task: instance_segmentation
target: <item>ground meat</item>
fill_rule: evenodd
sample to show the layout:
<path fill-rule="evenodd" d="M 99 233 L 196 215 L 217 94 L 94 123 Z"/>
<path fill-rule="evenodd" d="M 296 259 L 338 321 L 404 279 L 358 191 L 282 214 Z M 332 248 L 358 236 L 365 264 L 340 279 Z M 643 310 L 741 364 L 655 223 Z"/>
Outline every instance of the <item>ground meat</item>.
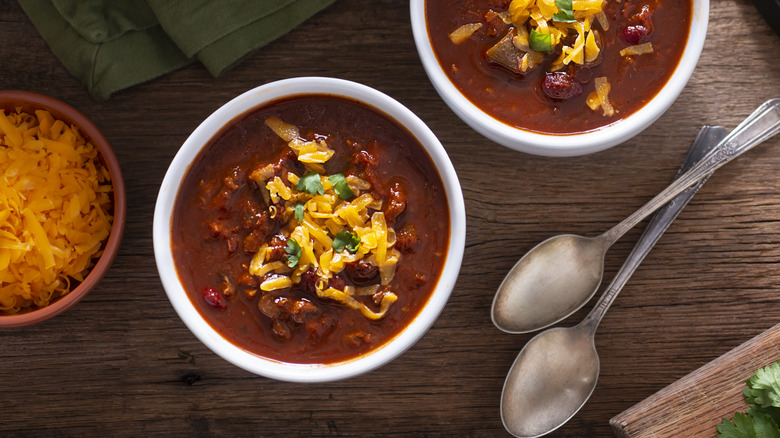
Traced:
<path fill-rule="evenodd" d="M 366 150 L 361 150 L 352 155 L 352 169 L 346 173 L 355 175 L 371 184 L 373 196 L 377 199 L 381 199 L 385 197 L 385 193 L 380 180 L 376 172 L 376 167 L 378 162 L 377 158 Z M 379 147 L 373 143 L 374 146 Z"/>
<path fill-rule="evenodd" d="M 311 336 L 316 339 L 322 339 L 335 329 L 339 318 L 331 311 L 327 310 L 321 313 L 318 318 L 309 318 L 304 324 L 304 326 Z"/>
<path fill-rule="evenodd" d="M 414 284 L 417 288 L 421 287 L 427 283 L 427 278 L 425 274 L 418 272 L 416 272 L 414 278 Z"/>
<path fill-rule="evenodd" d="M 347 345 L 357 348 L 363 345 L 371 344 L 372 340 L 372 334 L 365 332 L 356 330 L 347 334 L 344 339 Z"/>
<path fill-rule="evenodd" d="M 242 271 L 239 275 L 236 282 L 240 285 L 250 287 L 257 287 L 257 277 L 253 276 L 246 271 Z"/>
<path fill-rule="evenodd" d="M 252 199 L 244 199 L 241 207 L 242 215 L 242 223 L 243 228 L 248 229 L 254 228 L 259 222 L 263 221 L 263 217 L 264 215 L 268 216 L 269 214 L 262 204 Z"/>
<path fill-rule="evenodd" d="M 267 261 L 284 261 L 287 255 L 286 250 L 288 238 L 283 235 L 277 233 L 268 243 L 268 249 L 266 255 Z"/>
<path fill-rule="evenodd" d="M 210 221 L 205 225 L 207 231 L 203 237 L 205 241 L 211 241 L 215 240 L 219 238 L 227 238 L 238 231 L 238 228 L 225 225 L 225 224 L 221 218 L 217 218 Z"/>
<path fill-rule="evenodd" d="M 258 303 L 258 307 L 262 313 L 271 318 L 274 319 L 278 318 L 290 308 L 290 300 L 285 297 L 267 293 L 261 297 Z"/>
<path fill-rule="evenodd" d="M 284 322 L 279 320 L 274 320 L 272 324 L 273 333 L 278 337 L 285 340 L 290 340 L 292 337 L 292 332 L 288 325 Z"/>
<path fill-rule="evenodd" d="M 299 300 L 296 300 L 292 306 L 290 313 L 293 320 L 298 323 L 302 323 L 310 317 L 315 315 L 319 313 L 320 309 L 316 305 L 310 301 L 303 299 Z"/>
<path fill-rule="evenodd" d="M 406 223 L 396 233 L 396 239 L 395 248 L 406 253 L 414 253 L 419 239 L 414 225 Z"/>
<path fill-rule="evenodd" d="M 292 327 L 298 324 L 306 324 L 309 330 L 309 320 L 320 320 L 317 316 L 322 313 L 321 309 L 313 302 L 305 298 L 293 299 L 272 293 L 262 295 L 258 303 L 258 307 L 263 314 L 272 319 L 272 330 L 277 337 L 287 340 L 291 339 L 293 335 Z M 313 331 L 323 331 L 325 327 L 317 329 L 315 326 Z"/>
<path fill-rule="evenodd" d="M 394 224 L 399 216 L 406 210 L 407 206 L 406 196 L 403 191 L 400 183 L 396 182 L 391 185 L 387 199 L 387 206 L 384 213 L 386 222 L 389 224 Z"/>
<path fill-rule="evenodd" d="M 227 246 L 227 250 L 228 254 L 232 254 L 235 253 L 239 245 L 239 240 L 238 236 L 234 235 L 230 235 L 232 236 L 228 237 L 226 242 Z"/>
<path fill-rule="evenodd" d="M 245 252 L 251 254 L 256 253 L 262 245 L 267 240 L 268 236 L 273 230 L 275 226 L 275 220 L 271 218 L 269 213 L 265 210 L 255 217 L 256 221 L 252 230 L 243 240 L 242 245 Z"/>

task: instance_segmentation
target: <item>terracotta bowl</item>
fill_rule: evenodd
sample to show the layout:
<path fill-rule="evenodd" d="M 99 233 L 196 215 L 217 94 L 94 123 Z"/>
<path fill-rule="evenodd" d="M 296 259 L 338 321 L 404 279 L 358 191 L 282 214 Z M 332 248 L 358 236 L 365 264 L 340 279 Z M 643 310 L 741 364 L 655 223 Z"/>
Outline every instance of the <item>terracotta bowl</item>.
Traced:
<path fill-rule="evenodd" d="M 100 281 L 111 265 L 118 251 L 124 229 L 126 213 L 126 198 L 125 187 L 120 167 L 115 155 L 106 139 L 94 124 L 74 108 L 54 98 L 32 92 L 20 91 L 0 91 L 0 108 L 7 111 L 20 107 L 26 112 L 42 109 L 49 111 L 53 117 L 77 126 L 82 134 L 99 150 L 102 163 L 108 168 L 112 179 L 113 189 L 113 224 L 102 255 L 82 283 L 75 287 L 72 291 L 44 307 L 37 307 L 11 315 L 0 315 L 0 327 L 18 327 L 30 325 L 44 321 L 62 313 L 84 298 Z"/>

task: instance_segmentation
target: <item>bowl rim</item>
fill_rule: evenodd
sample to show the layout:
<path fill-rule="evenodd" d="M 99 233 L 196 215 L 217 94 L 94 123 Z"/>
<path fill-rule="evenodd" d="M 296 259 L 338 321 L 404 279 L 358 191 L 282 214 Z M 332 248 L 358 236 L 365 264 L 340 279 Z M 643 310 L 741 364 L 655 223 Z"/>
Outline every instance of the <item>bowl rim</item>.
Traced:
<path fill-rule="evenodd" d="M 226 103 L 206 118 L 184 142 L 171 163 L 162 182 L 155 207 L 153 227 L 153 244 L 158 271 L 167 295 L 176 312 L 191 332 L 211 350 L 224 359 L 249 372 L 278 380 L 297 382 L 322 382 L 339 380 L 368 372 L 391 361 L 409 348 L 424 335 L 440 314 L 449 298 L 457 280 L 464 252 L 466 222 L 463 196 L 457 175 L 443 146 L 425 123 L 410 110 L 386 94 L 365 85 L 342 79 L 323 77 L 295 77 L 268 83 L 247 91 Z M 423 147 L 431 158 L 443 183 L 450 213 L 450 232 L 447 256 L 437 284 L 428 301 L 417 316 L 398 334 L 381 346 L 357 358 L 331 364 L 297 364 L 268 359 L 244 350 L 220 335 L 198 312 L 181 284 L 172 258 L 171 241 L 171 216 L 182 180 L 193 160 L 207 143 L 228 123 L 253 109 L 284 98 L 298 95 L 331 95 L 360 102 L 387 116 L 406 128 Z"/>
<path fill-rule="evenodd" d="M 96 125 L 80 112 L 71 106 L 53 97 L 34 92 L 19 90 L 0 90 L 0 107 L 4 108 L 12 104 L 48 110 L 54 118 L 66 121 L 77 126 L 83 135 L 89 139 L 98 150 L 112 178 L 114 215 L 111 230 L 105 244 L 103 252 L 82 283 L 70 292 L 47 306 L 23 313 L 11 315 L 0 315 L 0 328 L 22 327 L 45 321 L 66 311 L 86 296 L 99 283 L 111 266 L 118 252 L 124 231 L 126 216 L 126 190 L 121 168 L 115 154 L 108 141 Z"/>
<path fill-rule="evenodd" d="M 651 100 L 628 117 L 590 131 L 570 134 L 544 134 L 521 129 L 502 122 L 486 113 L 461 94 L 447 76 L 433 51 L 428 34 L 424 0 L 410 0 L 410 16 L 414 40 L 422 63 L 429 79 L 438 93 L 452 111 L 468 125 L 487 138 L 506 147 L 522 152 L 541 156 L 560 157 L 577 156 L 599 152 L 624 142 L 637 135 L 652 124 L 673 104 L 684 88 L 692 74 L 702 51 L 707 33 L 709 10 L 709 0 L 692 0 L 692 15 L 685 49 L 668 81 Z"/>

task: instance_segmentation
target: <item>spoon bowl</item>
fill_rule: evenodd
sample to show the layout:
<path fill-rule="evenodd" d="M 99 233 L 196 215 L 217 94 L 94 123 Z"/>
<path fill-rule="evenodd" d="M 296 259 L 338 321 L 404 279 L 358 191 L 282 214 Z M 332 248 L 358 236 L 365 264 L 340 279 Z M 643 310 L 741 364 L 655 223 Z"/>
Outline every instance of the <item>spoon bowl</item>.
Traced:
<path fill-rule="evenodd" d="M 491 312 L 493 323 L 503 331 L 511 333 L 523 333 L 546 327 L 569 316 L 577 310 L 595 294 L 602 280 L 605 255 L 610 243 L 601 236 L 595 237 L 586 237 L 570 234 L 566 234 L 550 238 L 540 243 L 517 262 L 499 287 L 495 296 Z M 549 275 L 549 269 L 554 269 L 554 275 Z"/>
<path fill-rule="evenodd" d="M 542 332 L 529 341 L 521 351 L 510 370 L 504 385 L 501 401 L 501 417 L 506 429 L 517 437 L 537 437 L 553 431 L 568 421 L 586 403 L 596 386 L 599 373 L 600 364 L 593 337 L 589 329 L 581 324 L 570 328 L 555 328 Z"/>

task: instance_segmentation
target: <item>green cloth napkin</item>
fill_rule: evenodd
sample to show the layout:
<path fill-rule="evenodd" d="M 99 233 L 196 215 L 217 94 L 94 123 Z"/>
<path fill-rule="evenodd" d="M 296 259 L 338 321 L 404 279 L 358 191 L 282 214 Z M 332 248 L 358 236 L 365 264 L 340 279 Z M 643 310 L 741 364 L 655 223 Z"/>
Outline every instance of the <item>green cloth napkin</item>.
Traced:
<path fill-rule="evenodd" d="M 51 49 L 69 71 L 85 85 L 92 96 L 99 101 L 105 101 L 116 91 L 147 81 L 196 61 L 200 62 L 216 77 L 233 67 L 256 50 L 284 34 L 336 0 L 19 0 L 20 4 Z"/>

